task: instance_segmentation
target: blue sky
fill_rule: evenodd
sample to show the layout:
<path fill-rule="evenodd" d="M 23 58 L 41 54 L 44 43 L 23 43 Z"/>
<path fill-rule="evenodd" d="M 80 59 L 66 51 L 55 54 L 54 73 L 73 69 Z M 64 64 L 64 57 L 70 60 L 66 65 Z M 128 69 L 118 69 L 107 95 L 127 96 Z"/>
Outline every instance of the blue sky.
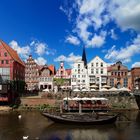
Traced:
<path fill-rule="evenodd" d="M 72 63 L 81 57 L 83 45 L 86 47 L 87 58 L 88 62 L 97 55 L 101 57 L 104 61 L 110 63 L 114 63 L 120 60 L 126 65 L 130 68 L 133 66 L 140 66 L 140 0 L 132 0 L 134 1 L 126 0 L 70 0 L 25 0 L 1 0 L 0 9 L 0 38 L 8 44 L 17 51 L 22 59 L 25 61 L 29 54 L 32 54 L 33 58 L 35 58 L 37 63 L 42 64 L 54 64 L 57 69 L 61 60 L 65 61 L 66 67 L 67 68 L 71 67 Z"/>

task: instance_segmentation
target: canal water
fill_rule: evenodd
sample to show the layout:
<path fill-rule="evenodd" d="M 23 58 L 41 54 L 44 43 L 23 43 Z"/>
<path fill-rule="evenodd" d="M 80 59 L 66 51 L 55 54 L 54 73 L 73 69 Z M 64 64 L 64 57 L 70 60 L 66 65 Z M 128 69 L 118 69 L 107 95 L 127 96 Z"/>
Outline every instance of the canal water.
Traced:
<path fill-rule="evenodd" d="M 22 112 L 0 113 L 0 140 L 22 140 L 24 135 L 25 136 L 29 136 L 29 140 L 140 140 L 140 112 L 135 112 L 137 111 L 131 112 L 126 112 L 125 111 L 124 116 L 120 117 L 116 123 L 111 125 L 91 126 L 82 126 L 60 125 L 53 123 L 43 116 L 42 116 L 40 112 L 34 111 L 25 111 L 23 112 Z M 21 119 L 17 119 L 19 114 L 21 114 Z"/>

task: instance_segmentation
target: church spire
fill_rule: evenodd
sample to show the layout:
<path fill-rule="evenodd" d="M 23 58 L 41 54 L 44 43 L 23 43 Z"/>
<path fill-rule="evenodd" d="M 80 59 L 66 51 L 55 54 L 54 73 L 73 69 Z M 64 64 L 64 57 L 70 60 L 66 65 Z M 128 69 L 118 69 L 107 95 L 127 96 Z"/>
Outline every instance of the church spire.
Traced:
<path fill-rule="evenodd" d="M 82 60 L 83 62 L 84 60 L 84 65 L 86 69 L 87 67 L 87 61 L 86 56 L 85 47 L 83 47 Z"/>

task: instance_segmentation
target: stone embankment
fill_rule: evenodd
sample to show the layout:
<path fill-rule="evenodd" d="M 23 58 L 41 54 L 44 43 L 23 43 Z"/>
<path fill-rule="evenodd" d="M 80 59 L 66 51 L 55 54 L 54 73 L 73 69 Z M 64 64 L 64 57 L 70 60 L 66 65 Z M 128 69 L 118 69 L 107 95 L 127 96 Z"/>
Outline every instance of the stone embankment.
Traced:
<path fill-rule="evenodd" d="M 21 99 L 21 106 L 19 107 L 28 108 L 39 108 L 44 105 L 47 106 L 58 106 L 60 102 L 65 97 L 67 96 L 60 97 L 62 98 L 58 97 L 60 98 L 54 97 L 50 97 L 49 95 L 49 98 L 45 97 L 42 97 L 42 98 L 38 96 L 39 97 L 32 98 L 34 97 L 26 98 L 28 97 L 22 98 Z M 121 96 L 117 95 L 119 96 L 103 96 L 109 100 L 109 103 L 112 110 L 137 110 L 138 108 L 134 97 L 132 96 Z"/>

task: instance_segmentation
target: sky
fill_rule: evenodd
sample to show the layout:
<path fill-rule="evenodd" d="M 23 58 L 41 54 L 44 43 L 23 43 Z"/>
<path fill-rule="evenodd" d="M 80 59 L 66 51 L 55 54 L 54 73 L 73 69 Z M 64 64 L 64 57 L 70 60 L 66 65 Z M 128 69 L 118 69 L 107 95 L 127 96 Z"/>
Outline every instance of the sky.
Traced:
<path fill-rule="evenodd" d="M 26 61 L 30 53 L 37 63 L 41 65 L 48 64 L 46 65 L 54 64 L 58 69 L 60 60 L 65 62 L 65 67 L 68 68 L 72 67 L 73 62 L 81 58 L 83 47 L 86 47 L 87 61 L 89 62 L 97 55 L 103 59 L 106 62 L 110 64 L 120 61 L 130 69 L 134 67 L 140 66 L 140 0 L 72 0 L 0 0 L 0 38 L 18 52 L 22 60 Z"/>

